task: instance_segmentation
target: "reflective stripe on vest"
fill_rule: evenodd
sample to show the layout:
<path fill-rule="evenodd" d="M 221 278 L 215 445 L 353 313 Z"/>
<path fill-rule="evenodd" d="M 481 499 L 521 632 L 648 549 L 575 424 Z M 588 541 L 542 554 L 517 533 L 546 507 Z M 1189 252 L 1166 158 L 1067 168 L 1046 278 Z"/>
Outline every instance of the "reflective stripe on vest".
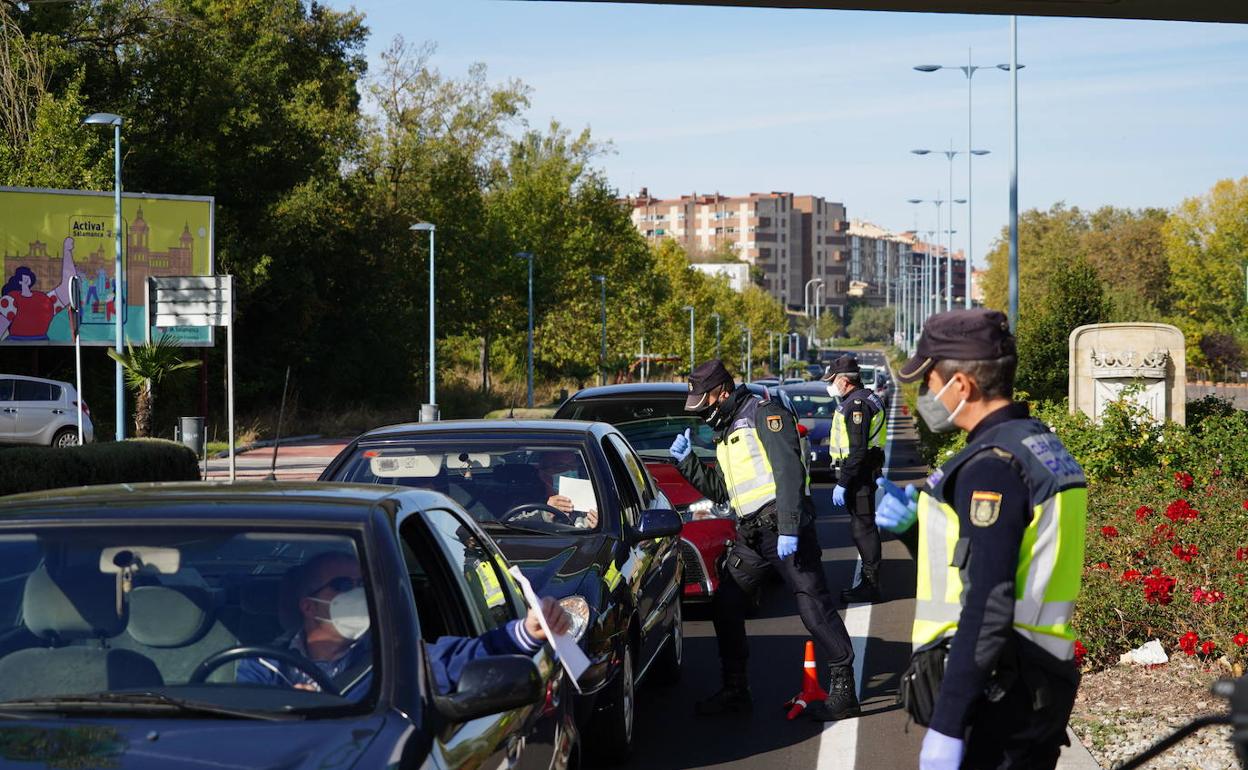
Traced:
<path fill-rule="evenodd" d="M 1073 659 L 1074 633 L 1070 623 L 1081 582 L 1088 493 L 1080 471 L 1054 437 L 1042 435 L 1039 442 L 1030 436 L 1019 442 L 1006 441 L 992 442 L 992 446 L 1005 445 L 1016 451 L 1033 494 L 1032 516 L 1021 541 L 1015 577 L 1014 631 L 1060 660 Z M 939 497 L 945 486 L 938 482 L 935 490 L 921 492 L 918 503 L 919 542 L 915 617 L 912 629 L 912 645 L 916 650 L 956 633 L 966 587 L 963 577 L 966 558 L 959 559 L 960 522 L 956 511 Z M 950 472 L 972 452 L 961 454 L 945 466 Z M 1055 480 L 1059 478 L 1073 484 L 1059 491 Z M 1036 447 L 1039 455 L 1023 456 L 1028 447 Z"/>
<path fill-rule="evenodd" d="M 840 459 L 849 456 L 849 444 L 847 422 L 843 413 L 838 410 L 833 416 L 829 436 L 829 453 L 831 458 Z M 869 448 L 884 448 L 886 440 L 886 425 L 885 414 L 881 411 L 877 411 L 871 419 L 870 425 Z"/>
<path fill-rule="evenodd" d="M 717 461 L 725 480 L 731 503 L 739 516 L 749 516 L 776 499 L 776 486 L 771 464 L 762 446 L 760 437 L 755 427 L 735 429 L 716 448 Z"/>

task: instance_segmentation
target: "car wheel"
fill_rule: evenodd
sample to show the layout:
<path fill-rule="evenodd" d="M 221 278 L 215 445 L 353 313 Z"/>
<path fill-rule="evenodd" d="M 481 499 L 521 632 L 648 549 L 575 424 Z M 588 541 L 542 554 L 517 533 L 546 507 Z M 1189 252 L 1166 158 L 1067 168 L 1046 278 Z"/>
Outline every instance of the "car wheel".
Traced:
<path fill-rule="evenodd" d="M 664 645 L 653 665 L 653 676 L 656 682 L 667 685 L 676 684 L 681 679 L 683 656 L 683 603 L 678 597 L 675 603 L 673 626 L 668 640 Z"/>
<path fill-rule="evenodd" d="M 597 714 L 593 741 L 586 744 L 592 746 L 596 761 L 604 764 L 619 764 L 626 760 L 632 752 L 636 702 L 636 685 L 632 646 L 626 644 L 623 651 L 619 673 L 606 694 L 609 705 Z"/>
<path fill-rule="evenodd" d="M 53 447 L 62 448 L 78 445 L 78 438 L 76 428 L 62 428 L 55 434 L 51 444 Z"/>

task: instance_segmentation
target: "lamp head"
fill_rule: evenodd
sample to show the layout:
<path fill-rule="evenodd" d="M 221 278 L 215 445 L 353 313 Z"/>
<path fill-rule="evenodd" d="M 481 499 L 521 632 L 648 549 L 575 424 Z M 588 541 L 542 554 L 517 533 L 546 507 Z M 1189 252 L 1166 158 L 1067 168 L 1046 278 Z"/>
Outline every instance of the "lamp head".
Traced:
<path fill-rule="evenodd" d="M 926 155 L 931 153 L 931 150 L 925 149 L 912 149 L 910 152 L 913 154 L 921 156 Z"/>
<path fill-rule="evenodd" d="M 123 118 L 116 114 L 100 112 L 102 113 L 94 113 L 88 117 L 83 121 L 84 125 L 101 125 L 118 127 L 123 124 Z"/>
<path fill-rule="evenodd" d="M 413 231 L 432 232 L 436 230 L 436 226 L 432 223 L 422 221 L 411 225 L 409 229 Z"/>
<path fill-rule="evenodd" d="M 908 199 L 907 202 L 913 204 L 918 204 L 923 203 L 923 199 Z"/>
<path fill-rule="evenodd" d="M 1007 72 L 1011 70 L 1011 64 L 1006 63 L 996 65 L 997 68 L 1003 71 L 1007 71 Z M 1020 64 L 1016 66 L 1019 70 L 1024 69 L 1026 65 Z"/>
<path fill-rule="evenodd" d="M 942 65 L 936 65 L 928 64 L 926 65 L 918 65 L 913 68 L 917 71 L 924 72 L 934 72 L 942 69 Z"/>
<path fill-rule="evenodd" d="M 984 150 L 972 150 L 971 153 L 972 155 L 981 156 L 990 154 L 991 151 L 987 150 Z"/>

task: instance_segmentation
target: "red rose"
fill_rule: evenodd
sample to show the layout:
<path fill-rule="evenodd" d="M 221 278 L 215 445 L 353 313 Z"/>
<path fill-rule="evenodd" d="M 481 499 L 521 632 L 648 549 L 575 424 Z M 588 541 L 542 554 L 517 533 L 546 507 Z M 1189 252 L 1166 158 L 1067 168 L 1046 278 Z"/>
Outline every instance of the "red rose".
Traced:
<path fill-rule="evenodd" d="M 1102 527 L 1100 531 L 1103 536 L 1109 538 L 1117 537 L 1119 534 L 1118 530 L 1113 525 L 1107 525 Z"/>
<path fill-rule="evenodd" d="M 1143 578 L 1142 573 L 1136 569 L 1127 569 L 1122 574 L 1120 579 L 1124 582 L 1137 582 Z"/>
<path fill-rule="evenodd" d="M 1233 641 L 1237 646 L 1242 647 L 1248 644 L 1248 634 L 1241 632 L 1233 636 Z"/>
<path fill-rule="evenodd" d="M 1243 508 L 1246 510 L 1248 510 L 1248 500 L 1244 500 L 1243 503 Z"/>
<path fill-rule="evenodd" d="M 1142 521 L 1149 516 L 1154 513 L 1153 509 L 1145 505 L 1143 505 L 1136 509 L 1135 514 L 1137 521 Z"/>
<path fill-rule="evenodd" d="M 1241 561 L 1248 560 L 1248 548 L 1238 547 L 1236 553 L 1236 560 Z"/>
<path fill-rule="evenodd" d="M 1209 655 L 1213 653 L 1216 649 L 1216 645 L 1212 640 L 1204 642 L 1201 646 L 1201 653 L 1205 655 Z"/>
<path fill-rule="evenodd" d="M 1175 480 L 1181 489 L 1188 490 L 1193 486 L 1194 480 L 1191 474 L 1183 472 L 1176 472 L 1174 475 Z"/>
<path fill-rule="evenodd" d="M 1102 561 L 1095 564 L 1094 567 L 1099 570 L 1108 570 L 1110 565 L 1106 562 Z"/>
<path fill-rule="evenodd" d="M 1079 639 L 1074 641 L 1074 655 L 1077 666 L 1081 666 L 1087 653 L 1086 649 Z"/>
<path fill-rule="evenodd" d="M 1199 637 L 1195 632 L 1189 631 L 1182 636 L 1179 640 L 1179 646 L 1182 651 L 1189 656 L 1194 655 L 1199 641 Z"/>

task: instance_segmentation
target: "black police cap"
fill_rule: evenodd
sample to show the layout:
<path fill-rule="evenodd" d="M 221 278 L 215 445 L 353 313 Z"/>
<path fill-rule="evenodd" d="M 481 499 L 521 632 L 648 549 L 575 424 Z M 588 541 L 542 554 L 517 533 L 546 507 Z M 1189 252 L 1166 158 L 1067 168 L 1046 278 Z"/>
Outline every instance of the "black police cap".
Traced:
<path fill-rule="evenodd" d="M 933 365 L 939 360 L 962 360 L 971 361 L 990 360 L 1017 354 L 1015 340 L 1005 315 L 999 311 L 986 309 L 964 309 L 939 313 L 928 318 L 917 344 L 915 355 L 903 364 L 897 372 L 897 379 L 904 383 L 921 380 Z"/>
<path fill-rule="evenodd" d="M 837 376 L 843 374 L 856 374 L 860 373 L 860 367 L 856 357 L 849 355 L 843 355 L 834 360 L 826 369 L 822 379 L 824 381 L 831 381 Z"/>
<path fill-rule="evenodd" d="M 711 359 L 697 366 L 691 373 L 688 386 L 689 391 L 685 405 L 685 409 L 689 411 L 696 411 L 702 409 L 708 400 L 708 394 L 722 385 L 732 386 L 733 378 L 720 359 Z"/>

